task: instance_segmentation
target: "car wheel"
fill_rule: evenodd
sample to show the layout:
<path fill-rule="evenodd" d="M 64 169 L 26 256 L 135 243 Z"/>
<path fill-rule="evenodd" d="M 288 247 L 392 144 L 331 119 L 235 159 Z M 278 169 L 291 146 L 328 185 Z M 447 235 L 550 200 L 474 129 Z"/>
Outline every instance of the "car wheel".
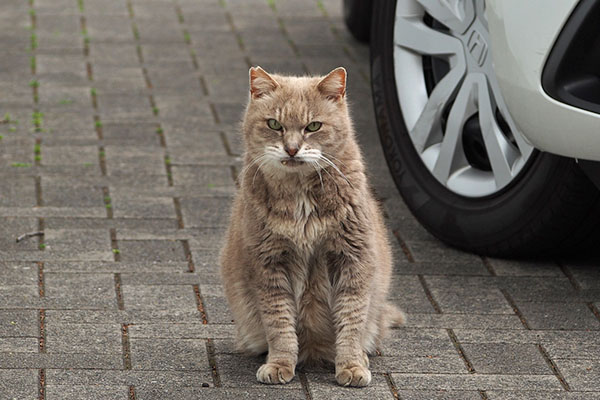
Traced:
<path fill-rule="evenodd" d="M 449 3 L 425 0 L 374 1 L 371 37 L 372 90 L 379 133 L 388 165 L 400 193 L 415 216 L 433 235 L 454 246 L 484 255 L 515 256 L 563 252 L 579 248 L 600 239 L 600 192 L 581 171 L 574 160 L 540 152 L 529 145 L 512 120 L 500 92 L 492 64 L 484 2 L 453 2 L 459 9 L 445 7 Z"/>

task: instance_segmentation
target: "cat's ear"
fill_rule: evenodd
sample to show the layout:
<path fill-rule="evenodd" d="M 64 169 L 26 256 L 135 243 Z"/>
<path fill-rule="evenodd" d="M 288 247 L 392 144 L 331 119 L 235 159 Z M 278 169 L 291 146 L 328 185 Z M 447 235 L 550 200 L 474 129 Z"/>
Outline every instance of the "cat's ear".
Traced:
<path fill-rule="evenodd" d="M 250 91 L 251 97 L 254 99 L 258 98 L 276 89 L 279 85 L 268 73 L 261 68 L 262 67 L 256 66 L 258 67 L 251 67 L 249 71 Z"/>
<path fill-rule="evenodd" d="M 338 67 L 332 71 L 325 77 L 321 80 L 317 86 L 318 90 L 325 96 L 330 99 L 335 100 L 341 100 L 345 96 L 346 88 L 346 70 L 342 67 Z"/>

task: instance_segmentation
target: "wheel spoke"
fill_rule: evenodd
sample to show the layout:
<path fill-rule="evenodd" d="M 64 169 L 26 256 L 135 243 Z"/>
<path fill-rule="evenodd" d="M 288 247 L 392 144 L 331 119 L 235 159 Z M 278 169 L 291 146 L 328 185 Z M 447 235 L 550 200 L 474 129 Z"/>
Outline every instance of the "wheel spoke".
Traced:
<path fill-rule="evenodd" d="M 440 141 L 442 137 L 441 126 L 441 119 L 443 111 L 456 92 L 466 72 L 466 67 L 464 63 L 459 63 L 438 83 L 432 92 L 419 117 L 414 126 L 409 128 L 410 135 L 417 150 L 420 153 L 429 145 Z"/>
<path fill-rule="evenodd" d="M 476 15 L 480 15 L 484 17 L 479 19 L 484 27 L 487 33 L 488 29 L 488 23 L 485 12 L 486 8 L 485 1 L 483 1 L 475 0 L 475 13 Z"/>
<path fill-rule="evenodd" d="M 463 127 L 466 120 L 476 112 L 473 96 L 475 87 L 475 83 L 470 74 L 464 81 L 456 97 L 449 114 L 445 132 L 441 145 L 438 158 L 436 161 L 432 172 L 437 179 L 446 184 L 452 172 L 461 167 L 468 165 L 461 140 Z"/>
<path fill-rule="evenodd" d="M 489 90 L 487 80 L 484 75 L 477 75 L 479 118 L 484 143 L 494 176 L 497 188 L 502 187 L 513 179 L 512 166 L 519 156 L 519 152 L 506 138 L 502 132 L 495 118 L 495 107 L 492 103 L 491 94 Z"/>
<path fill-rule="evenodd" d="M 430 15 L 439 22 L 446 26 L 450 29 L 458 33 L 464 33 L 475 17 L 475 12 L 474 5 L 472 0 L 418 0 L 418 1 L 426 11 Z"/>
<path fill-rule="evenodd" d="M 394 31 L 394 41 L 395 45 L 408 49 L 420 54 L 431 55 L 458 55 L 463 52 L 460 40 L 451 36 L 435 30 L 427 26 L 419 19 L 408 17 L 397 16 Z"/>

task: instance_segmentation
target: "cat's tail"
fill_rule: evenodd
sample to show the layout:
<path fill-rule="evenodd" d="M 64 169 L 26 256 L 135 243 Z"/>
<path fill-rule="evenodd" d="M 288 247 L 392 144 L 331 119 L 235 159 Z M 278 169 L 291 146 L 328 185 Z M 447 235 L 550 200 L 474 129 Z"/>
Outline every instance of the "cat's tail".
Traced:
<path fill-rule="evenodd" d="M 406 314 L 397 307 L 391 303 L 387 303 L 385 311 L 385 315 L 387 316 L 389 326 L 394 327 L 398 327 L 402 325 L 406 322 Z"/>

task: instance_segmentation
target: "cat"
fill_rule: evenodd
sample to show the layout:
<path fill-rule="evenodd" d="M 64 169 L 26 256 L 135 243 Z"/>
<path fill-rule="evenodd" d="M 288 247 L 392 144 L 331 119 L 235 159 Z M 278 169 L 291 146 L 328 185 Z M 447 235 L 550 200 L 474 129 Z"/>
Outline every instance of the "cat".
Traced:
<path fill-rule="evenodd" d="M 367 386 L 371 380 L 368 355 L 373 353 L 390 326 L 403 323 L 405 315 L 386 300 L 392 265 L 391 252 L 381 212 L 367 183 L 364 164 L 355 138 L 346 100 L 346 71 L 341 66 L 324 77 L 298 77 L 271 75 L 258 66 L 250 70 L 250 96 L 242 126 L 245 151 L 243 168 L 240 174 L 240 187 L 235 198 L 225 244 L 221 254 L 221 273 L 225 291 L 236 325 L 237 349 L 256 356 L 268 351 L 266 362 L 257 370 L 257 381 L 269 384 L 286 383 L 293 380 L 297 363 L 334 362 L 337 383 L 346 386 Z"/>

